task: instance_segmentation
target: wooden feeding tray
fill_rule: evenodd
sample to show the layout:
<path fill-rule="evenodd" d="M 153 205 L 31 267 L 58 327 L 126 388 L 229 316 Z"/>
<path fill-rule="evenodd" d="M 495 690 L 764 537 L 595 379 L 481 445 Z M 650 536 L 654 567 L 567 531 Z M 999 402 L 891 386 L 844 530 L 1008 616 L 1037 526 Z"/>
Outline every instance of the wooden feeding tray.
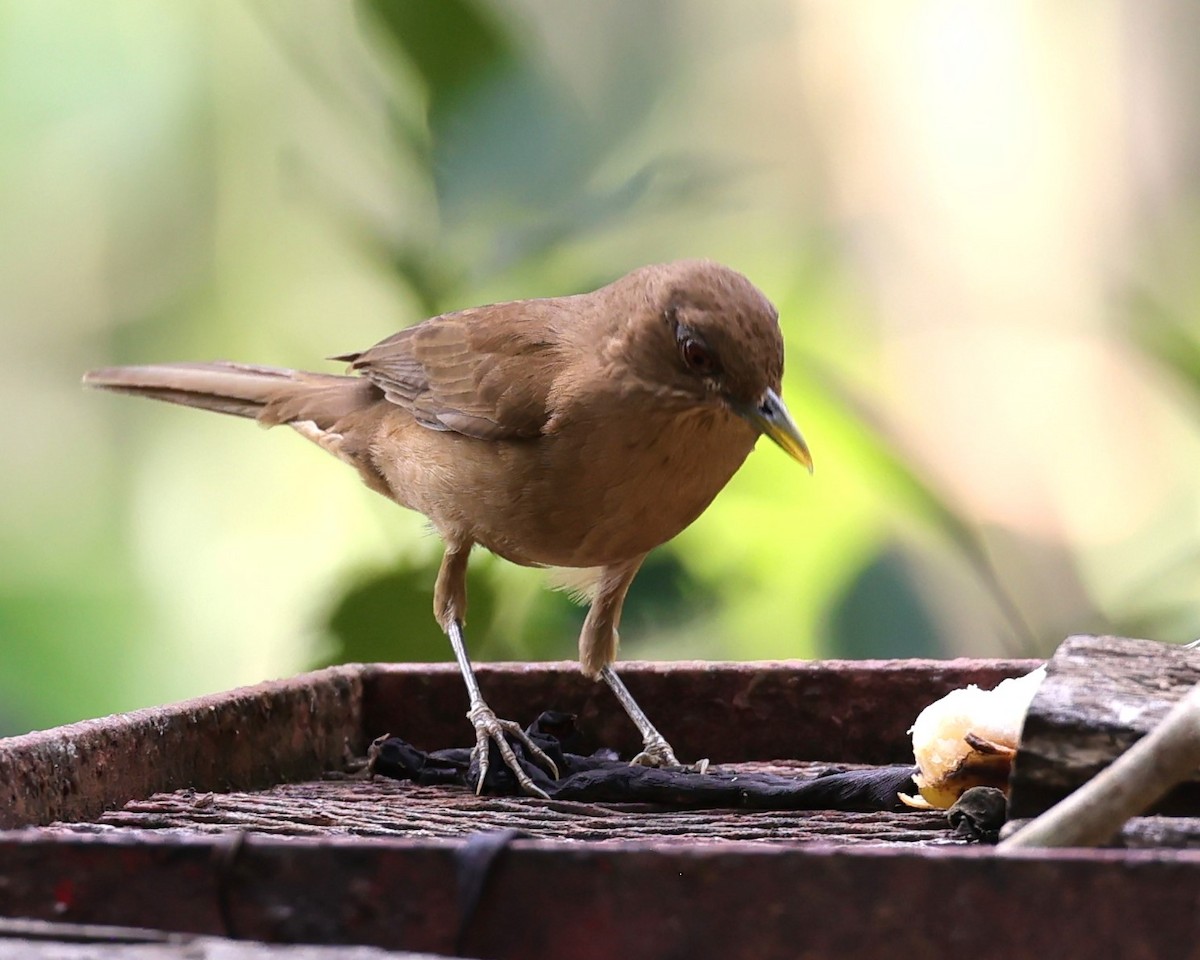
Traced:
<path fill-rule="evenodd" d="M 1007 856 L 954 838 L 942 813 L 915 811 L 878 813 L 665 809 L 644 804 L 607 804 L 475 796 L 470 790 L 346 775 L 347 760 L 388 731 L 428 749 L 469 744 L 464 692 L 454 665 L 348 665 L 169 706 L 0 741 L 0 917 L 141 928 L 293 944 L 349 944 L 487 957 L 823 957 L 1057 955 L 1070 943 L 1080 956 L 1200 956 L 1200 850 L 1122 849 L 1023 852 Z M 1036 667 L 1033 661 L 955 660 L 721 664 L 623 664 L 622 675 L 682 757 L 708 756 L 717 765 L 811 776 L 836 765 L 911 763 L 907 729 L 926 704 L 969 682 L 987 687 Z M 480 683 L 497 713 L 526 723 L 548 708 L 572 712 L 594 741 L 632 753 L 638 745 L 634 731 L 605 688 L 585 680 L 573 664 L 479 665 Z"/>

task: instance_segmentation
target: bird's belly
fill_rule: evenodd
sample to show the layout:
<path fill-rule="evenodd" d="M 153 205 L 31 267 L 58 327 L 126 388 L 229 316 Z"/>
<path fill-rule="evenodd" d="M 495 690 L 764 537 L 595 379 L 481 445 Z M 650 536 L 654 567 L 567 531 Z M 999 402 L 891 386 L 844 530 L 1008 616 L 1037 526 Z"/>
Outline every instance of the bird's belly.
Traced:
<path fill-rule="evenodd" d="M 473 538 L 494 552 L 517 563 L 570 567 L 594 567 L 631 559 L 673 538 L 697 518 L 727 483 L 754 445 L 755 433 L 740 422 L 692 423 L 691 429 L 643 433 L 628 442 L 623 430 L 586 437 L 541 437 L 528 453 L 526 468 L 509 474 L 522 479 L 511 485 L 503 504 L 492 504 L 475 519 Z"/>
<path fill-rule="evenodd" d="M 524 565 L 595 567 L 632 559 L 671 539 L 698 517 L 737 470 L 754 445 L 757 433 L 740 419 L 723 411 L 708 412 L 655 424 L 622 418 L 600 424 L 579 424 L 550 435 L 522 441 L 488 441 L 428 430 L 410 421 L 397 421 L 380 434 L 375 462 L 395 502 L 426 515 L 447 543 L 476 543 L 513 562 Z M 405 450 L 404 457 L 383 456 L 381 450 Z"/>

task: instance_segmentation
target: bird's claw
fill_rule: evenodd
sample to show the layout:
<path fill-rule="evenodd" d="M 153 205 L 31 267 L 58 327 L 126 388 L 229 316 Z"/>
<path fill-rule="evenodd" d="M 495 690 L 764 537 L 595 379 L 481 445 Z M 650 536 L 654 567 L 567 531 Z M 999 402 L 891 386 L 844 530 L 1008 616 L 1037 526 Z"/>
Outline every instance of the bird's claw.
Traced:
<path fill-rule="evenodd" d="M 669 743 L 662 736 L 648 738 L 644 744 L 644 749 L 631 760 L 631 765 L 637 765 L 663 769 L 702 774 L 706 773 L 710 762 L 707 758 L 700 760 L 693 764 L 683 764 L 676 757 Z"/>
<path fill-rule="evenodd" d="M 524 730 L 516 722 L 499 718 L 484 702 L 478 702 L 468 711 L 467 717 L 475 727 L 477 740 L 476 749 L 479 759 L 479 772 L 475 793 L 481 795 L 489 767 L 489 741 L 495 743 L 504 761 L 526 794 L 548 800 L 550 796 L 534 783 L 522 768 L 516 755 L 505 737 L 505 733 L 511 734 L 521 743 L 530 759 L 543 765 L 555 780 L 559 778 L 559 771 L 553 760 L 531 740 Z"/>

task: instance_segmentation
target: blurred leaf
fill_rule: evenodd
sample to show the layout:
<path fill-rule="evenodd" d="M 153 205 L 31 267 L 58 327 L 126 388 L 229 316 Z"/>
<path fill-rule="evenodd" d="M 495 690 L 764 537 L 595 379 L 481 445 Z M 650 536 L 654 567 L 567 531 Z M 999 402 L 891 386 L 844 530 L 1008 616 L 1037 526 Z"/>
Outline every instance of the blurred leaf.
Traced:
<path fill-rule="evenodd" d="M 699 581 L 691 575 L 674 550 L 655 550 L 648 556 L 632 585 L 622 612 L 621 635 L 632 639 L 667 629 L 680 629 L 707 619 L 711 616 L 716 605 L 712 596 L 704 591 Z"/>
<path fill-rule="evenodd" d="M 504 634 L 497 625 L 497 631 L 489 638 L 491 648 L 502 648 L 492 655 L 497 658 L 503 655 L 545 660 L 570 660 L 576 656 L 577 642 L 586 610 L 569 599 L 567 595 L 544 584 L 537 584 L 538 588 L 528 609 L 524 611 L 519 624 L 512 635 Z"/>
<path fill-rule="evenodd" d="M 938 641 L 938 625 L 931 613 L 912 574 L 910 562 L 899 545 L 890 544 L 868 562 L 838 600 L 830 615 L 829 626 L 833 648 L 846 658 L 941 657 L 947 652 Z"/>
<path fill-rule="evenodd" d="M 432 615 L 432 595 L 438 567 L 437 561 L 424 564 L 407 563 L 363 578 L 342 593 L 327 623 L 336 648 L 318 666 L 348 662 L 439 662 L 453 659 L 449 644 Z M 564 593 L 539 584 L 530 607 L 520 615 L 520 628 L 514 633 L 499 627 L 504 618 L 499 615 L 509 592 L 502 576 L 504 562 L 477 550 L 468 575 L 468 650 L 479 660 L 512 658 L 545 659 L 571 659 L 585 609 L 571 602 Z M 667 628 L 696 621 L 710 612 L 713 605 L 672 551 L 655 551 L 647 561 L 631 589 L 622 617 L 622 631 L 634 639 Z"/>
<path fill-rule="evenodd" d="M 713 193 L 713 187 L 730 179 L 728 165 L 698 152 L 658 156 L 600 180 L 599 173 L 613 156 L 621 156 L 637 126 L 646 119 L 663 67 L 646 36 L 637 37 L 640 50 L 629 72 L 640 81 L 635 108 L 600 111 L 595 117 L 546 66 L 545 56 L 510 23 L 499 20 L 488 3 L 364 0 L 359 5 L 366 22 L 380 28 L 391 51 L 405 57 L 423 80 L 428 96 L 426 113 L 430 142 L 425 162 L 436 189 L 439 216 L 437 240 L 422 236 L 425 253 L 407 246 L 397 252 L 395 238 L 379 238 L 386 254 L 426 304 L 441 306 L 450 298 L 441 278 L 452 277 L 462 282 L 509 274 L 525 265 L 542 263 L 553 251 L 611 226 L 629 229 L 637 216 L 678 209 Z M 613 70 L 614 84 L 628 96 L 630 79 Z M 397 128 L 399 138 L 411 142 L 410 130 Z M 438 265 L 431 270 L 428 255 L 435 250 Z"/>
<path fill-rule="evenodd" d="M 364 0 L 362 7 L 421 76 L 428 93 L 427 120 L 432 138 L 432 170 L 447 223 L 474 221 L 479 212 L 500 203 L 543 208 L 553 204 L 577 185 L 585 131 L 577 110 L 567 103 L 560 88 L 549 83 L 513 38 L 508 28 L 488 15 L 487 5 L 466 0 Z"/>
<path fill-rule="evenodd" d="M 328 620 L 328 630 L 334 641 L 335 649 L 320 665 L 348 662 L 439 662 L 454 659 L 449 643 L 433 616 L 432 602 L 439 562 L 438 558 L 428 563 L 403 563 L 394 568 L 366 576 L 343 592 Z M 520 628 L 514 631 L 501 626 L 514 618 L 502 614 L 515 595 L 502 573 L 512 574 L 497 565 L 504 563 L 479 550 L 473 556 L 468 572 L 467 643 L 471 655 L 478 660 L 515 659 L 560 659 L 572 656 L 581 612 L 565 595 L 546 588 L 536 591 L 531 608 L 521 611 Z"/>
<path fill-rule="evenodd" d="M 506 29 L 493 18 L 485 4 L 462 0 L 360 0 L 359 9 L 382 27 L 395 46 L 407 56 L 426 84 L 431 101 L 431 112 L 436 115 L 447 113 L 466 97 L 492 79 L 497 72 L 514 64 L 517 59 L 516 47 Z"/>
<path fill-rule="evenodd" d="M 326 663 L 411 661 L 416 662 L 439 662 L 452 658 L 450 647 L 432 615 L 432 589 L 438 567 L 434 565 L 406 565 L 364 578 L 343 593 L 329 618 L 328 627 L 336 646 Z M 489 605 L 486 593 L 478 599 L 478 614 L 472 608 L 472 621 L 486 622 Z"/>
<path fill-rule="evenodd" d="M 1136 316 L 1138 321 L 1130 324 L 1129 329 L 1133 340 L 1143 352 L 1170 374 L 1181 385 L 1187 389 L 1193 401 L 1200 405 L 1200 324 L 1194 320 L 1190 322 L 1147 289 L 1135 290 L 1131 297 L 1130 312 Z M 1193 409 L 1200 413 L 1200 406 Z"/>

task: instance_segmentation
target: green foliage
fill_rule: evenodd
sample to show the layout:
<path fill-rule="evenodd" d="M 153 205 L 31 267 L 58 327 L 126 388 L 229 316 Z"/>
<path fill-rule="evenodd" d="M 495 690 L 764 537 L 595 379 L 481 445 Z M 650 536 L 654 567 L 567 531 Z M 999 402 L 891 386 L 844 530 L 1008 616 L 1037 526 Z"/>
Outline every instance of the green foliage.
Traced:
<path fill-rule="evenodd" d="M 437 228 L 416 239 L 376 238 L 386 257 L 434 313 L 460 303 L 465 287 L 492 278 L 526 274 L 545 277 L 547 264 L 564 250 L 606 230 L 627 230 L 653 213 L 682 215 L 720 175 L 701 155 L 680 154 L 668 162 L 641 163 L 631 172 L 611 174 L 615 159 L 630 149 L 655 95 L 651 86 L 601 112 L 588 108 L 548 69 L 527 37 L 501 16 L 492 4 L 465 0 L 409 2 L 365 0 L 359 4 L 361 18 L 384 63 L 396 75 L 398 62 L 415 70 L 425 91 L 424 137 L 415 149 L 436 196 Z M 398 104 L 392 109 L 396 156 L 414 145 L 411 121 Z M 553 284 L 539 293 L 570 292 L 611 279 L 611 270 L 600 268 L 570 283 Z M 630 75 L 649 84 L 656 78 L 632 57 Z M 642 55 L 663 62 L 670 60 L 667 48 Z"/>
<path fill-rule="evenodd" d="M 435 563 L 404 566 L 365 578 L 344 590 L 328 621 L 328 628 L 335 647 L 323 665 L 346 662 L 385 662 L 395 660 L 402 654 L 404 660 L 415 662 L 439 662 L 446 659 L 447 643 L 431 614 L 431 586 L 438 570 Z M 471 584 L 471 625 L 488 622 L 493 604 L 490 588 Z"/>
<path fill-rule="evenodd" d="M 843 592 L 831 610 L 829 624 L 831 645 L 841 656 L 852 659 L 882 659 L 898 657 L 941 657 L 949 653 L 940 641 L 938 625 L 922 598 L 920 587 L 913 579 L 911 562 L 897 546 L 878 553 Z"/>
<path fill-rule="evenodd" d="M 449 658 L 449 645 L 433 617 L 431 598 L 439 562 L 432 558 L 430 562 L 401 563 L 391 569 L 367 575 L 342 592 L 327 622 L 333 649 L 324 663 L 393 661 L 440 662 Z M 480 552 L 468 572 L 469 612 L 466 631 L 472 655 L 487 659 L 510 657 L 558 657 L 570 647 L 575 607 L 562 595 L 547 593 L 533 614 L 524 614 L 525 629 L 513 636 L 500 616 L 504 588 L 490 572 L 491 566 Z"/>
<path fill-rule="evenodd" d="M 652 209 L 684 217 L 712 185 L 700 158 L 674 157 L 670 164 L 647 164 L 615 186 L 597 186 L 596 177 L 611 155 L 626 149 L 645 108 L 618 112 L 616 122 L 589 114 L 543 66 L 524 38 L 487 3 L 403 3 L 369 0 L 358 5 L 364 25 L 375 34 L 386 65 L 395 56 L 415 70 L 426 92 L 425 120 L 428 139 L 419 152 L 437 199 L 436 250 L 419 243 L 391 243 L 385 256 L 431 311 L 464 302 L 470 279 L 517 269 L 538 273 L 561 250 L 606 227 L 627 230 Z M 402 565 L 347 592 L 330 622 L 338 643 L 334 659 L 366 656 L 444 659 L 449 654 L 426 612 L 436 564 Z M 472 562 L 470 643 L 479 656 L 569 656 L 581 615 L 565 604 L 562 594 L 526 586 L 508 610 L 494 579 L 496 568 L 477 555 Z M 654 653 L 653 636 L 707 629 L 721 586 L 697 581 L 673 549 L 651 555 L 631 591 L 622 625 L 626 653 Z M 411 124 L 401 117 L 392 126 L 400 145 L 411 143 Z M 611 278 L 604 271 L 563 288 L 565 293 Z M 638 103 L 649 104 L 651 91 L 641 90 Z M 394 635 L 402 623 L 405 640 L 398 646 Z M 425 622 L 412 628 L 413 616 Z"/>
<path fill-rule="evenodd" d="M 1131 322 L 1128 330 L 1135 344 L 1170 376 L 1175 384 L 1188 395 L 1194 413 L 1200 414 L 1200 313 L 1184 314 L 1143 288 L 1130 297 Z"/>
<path fill-rule="evenodd" d="M 788 354 L 784 393 L 816 456 L 814 478 L 763 443 L 709 510 L 674 542 L 652 553 L 631 591 L 621 629 L 625 656 L 743 658 L 924 655 L 1044 651 L 1069 631 L 1094 627 L 1184 638 L 1197 628 L 1194 472 L 1179 433 L 1162 430 L 1178 398 L 1200 412 L 1200 336 L 1185 204 L 1179 206 L 1181 264 L 1155 274 L 1119 312 L 1120 334 L 1086 327 L 1105 351 L 1134 341 L 1172 389 L 1145 432 L 1183 446 L 1167 467 L 1129 450 L 1125 470 L 1165 478 L 1144 502 L 1121 503 L 1138 529 L 1096 533 L 1061 507 L 1014 521 L 1006 507 L 981 520 L 976 492 L 947 481 L 957 455 L 932 432 L 914 444 L 912 394 L 887 351 L 915 331 L 886 330 L 896 315 L 877 307 L 873 257 L 947 270 L 946 297 L 922 323 L 952 327 L 963 288 L 1004 292 L 1025 281 L 1003 244 L 992 253 L 995 274 L 959 275 L 952 242 L 920 229 L 920 256 L 881 226 L 903 202 L 891 184 L 932 185 L 934 143 L 894 156 L 895 127 L 869 127 L 868 93 L 828 79 L 847 48 L 831 45 L 823 68 L 796 55 L 809 33 L 790 2 L 764 4 L 753 18 L 726 4 L 510 5 L 491 0 L 358 0 L 354 5 L 181 0 L 126 15 L 50 1 L 0 9 L 9 56 L 0 59 L 0 232 L 9 254 L 0 296 L 6 339 L 0 388 L 12 413 L 0 506 L 0 732 L 189 696 L 339 660 L 450 659 L 430 606 L 440 549 L 419 519 L 358 488 L 352 473 L 281 429 L 264 436 L 251 425 L 79 391 L 79 373 L 100 364 L 219 357 L 294 366 L 367 345 L 423 317 L 480 302 L 590 290 L 643 263 L 707 255 L 744 271 L 778 303 Z M 536 572 L 477 553 L 470 566 L 469 642 L 476 658 L 570 658 L 584 613 Z M 837 169 L 841 136 L 890 149 L 855 153 L 852 177 Z M 1116 390 L 1109 407 L 1071 422 L 1102 433 L 1123 410 Z M 1062 335 L 1045 311 L 1031 321 L 1030 345 Z M 978 406 L 980 445 L 1005 412 Z M 901 39 L 881 35 L 861 71 Z M 990 182 L 989 168 L 960 182 Z M 1095 476 L 1071 477 L 1086 492 Z"/>
<path fill-rule="evenodd" d="M 485 5 L 464 0 L 363 0 L 358 5 L 363 14 L 383 28 L 397 50 L 409 58 L 429 91 L 431 119 L 435 128 L 467 99 L 495 81 L 498 73 L 519 67 L 520 58 L 507 32 Z"/>

